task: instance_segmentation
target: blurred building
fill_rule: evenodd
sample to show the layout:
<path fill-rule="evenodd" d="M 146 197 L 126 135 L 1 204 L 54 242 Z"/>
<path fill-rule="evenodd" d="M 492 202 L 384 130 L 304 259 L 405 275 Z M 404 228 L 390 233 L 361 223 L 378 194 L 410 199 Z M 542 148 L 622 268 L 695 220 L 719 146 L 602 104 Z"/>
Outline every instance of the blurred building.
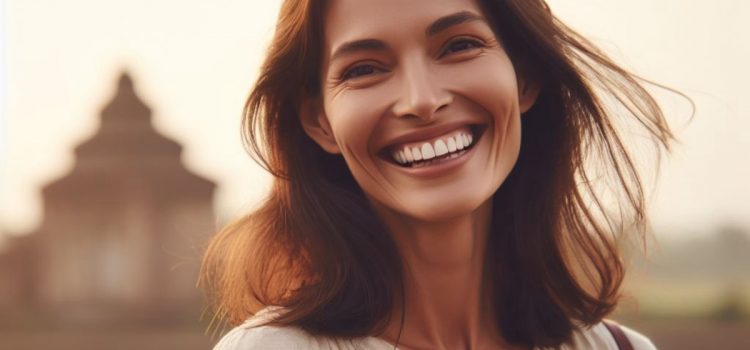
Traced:
<path fill-rule="evenodd" d="M 196 284 L 201 248 L 214 229 L 213 198 L 215 183 L 189 172 L 181 163 L 181 145 L 158 133 L 151 124 L 151 109 L 139 99 L 129 75 L 124 72 L 119 79 L 115 96 L 102 110 L 100 127 L 95 135 L 75 148 L 75 164 L 71 173 L 43 187 L 44 217 L 38 231 L 13 240 L 0 254 L 0 321 L 5 314 L 18 319 L 19 309 L 35 313 L 32 319 L 57 325 L 168 324 L 179 322 L 197 322 L 204 303 Z"/>

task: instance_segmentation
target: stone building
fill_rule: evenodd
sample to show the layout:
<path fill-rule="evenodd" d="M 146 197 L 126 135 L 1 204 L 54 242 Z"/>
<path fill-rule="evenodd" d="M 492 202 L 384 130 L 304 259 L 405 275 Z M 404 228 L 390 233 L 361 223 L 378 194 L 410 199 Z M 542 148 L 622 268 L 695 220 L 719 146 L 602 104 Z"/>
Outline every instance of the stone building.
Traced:
<path fill-rule="evenodd" d="M 129 74 L 123 73 L 119 79 L 115 96 L 102 110 L 100 127 L 95 135 L 75 148 L 75 164 L 71 173 L 43 187 L 44 215 L 39 230 L 12 244 L 0 258 L 0 281 L 13 281 L 14 288 L 0 286 L 0 307 L 16 302 L 44 312 L 45 317 L 58 324 L 71 325 L 94 325 L 154 322 L 159 323 L 190 322 L 198 319 L 203 304 L 201 294 L 195 286 L 201 251 L 207 238 L 214 231 L 214 216 L 212 208 L 214 183 L 190 172 L 181 164 L 181 145 L 158 133 L 151 124 L 151 110 L 138 97 Z"/>

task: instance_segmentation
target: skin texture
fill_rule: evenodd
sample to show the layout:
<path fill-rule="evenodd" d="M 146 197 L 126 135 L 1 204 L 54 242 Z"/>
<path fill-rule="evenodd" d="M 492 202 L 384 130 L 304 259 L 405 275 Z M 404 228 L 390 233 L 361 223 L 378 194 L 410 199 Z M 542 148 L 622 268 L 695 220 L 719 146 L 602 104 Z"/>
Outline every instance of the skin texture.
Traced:
<path fill-rule="evenodd" d="M 518 77 L 510 60 L 485 20 L 477 3 L 469 0 L 381 0 L 377 1 L 333 0 L 326 10 L 321 96 L 303 101 L 301 120 L 307 133 L 326 151 L 343 156 L 354 177 L 395 239 L 405 265 L 406 317 L 399 345 L 400 349 L 485 349 L 512 348 L 504 342 L 482 297 L 484 247 L 490 224 L 491 198 L 513 168 L 519 154 L 522 114 L 533 105 L 539 90 Z M 380 152 L 399 136 L 450 125 L 457 127 L 469 124 L 485 125 L 487 129 L 461 165 L 433 176 L 415 176 L 381 156 Z M 429 36 L 425 32 L 437 19 L 459 13 L 472 14 L 481 18 L 448 26 Z M 380 46 L 337 54 L 344 45 L 361 39 L 376 39 Z M 401 309 L 399 304 L 383 338 L 394 344 L 398 334 Z"/>

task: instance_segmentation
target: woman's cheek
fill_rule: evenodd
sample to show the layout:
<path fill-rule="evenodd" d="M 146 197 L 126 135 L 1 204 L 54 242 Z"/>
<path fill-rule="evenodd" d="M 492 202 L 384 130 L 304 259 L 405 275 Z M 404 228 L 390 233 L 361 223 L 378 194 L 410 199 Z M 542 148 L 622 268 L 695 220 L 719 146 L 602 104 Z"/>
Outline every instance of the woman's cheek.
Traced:
<path fill-rule="evenodd" d="M 359 144 L 365 145 L 371 138 L 371 134 L 376 128 L 381 119 L 384 114 L 383 110 L 387 105 L 387 90 L 379 85 L 360 89 L 349 89 L 339 94 L 327 104 L 326 109 L 327 114 L 334 130 L 334 134 L 338 134 L 336 139 L 347 140 L 349 144 L 353 141 Z"/>
<path fill-rule="evenodd" d="M 499 112 L 501 114 L 518 104 L 518 94 L 516 76 L 513 66 L 505 54 L 501 52 L 491 52 L 476 58 L 466 64 L 459 65 L 450 75 L 453 79 L 452 83 L 459 89 L 461 94 L 466 96 L 489 112 L 494 114 Z"/>
<path fill-rule="evenodd" d="M 347 91 L 330 102 L 326 107 L 326 111 L 335 139 L 348 163 L 356 160 L 358 163 L 362 163 L 367 155 L 367 147 L 368 141 L 371 137 L 371 131 L 375 128 L 378 121 L 377 117 L 372 111 L 373 109 L 365 93 L 361 91 Z"/>

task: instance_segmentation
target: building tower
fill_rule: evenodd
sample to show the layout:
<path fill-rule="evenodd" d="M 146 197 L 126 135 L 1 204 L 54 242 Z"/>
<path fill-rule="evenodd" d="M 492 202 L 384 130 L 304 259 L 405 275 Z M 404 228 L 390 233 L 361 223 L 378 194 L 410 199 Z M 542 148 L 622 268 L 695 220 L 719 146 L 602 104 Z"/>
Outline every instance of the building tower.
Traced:
<path fill-rule="evenodd" d="M 215 184 L 186 170 L 181 161 L 181 145 L 156 132 L 151 122 L 151 109 L 138 98 L 131 77 L 124 72 L 119 79 L 115 97 L 102 109 L 100 126 L 95 135 L 75 148 L 75 165 L 70 173 L 43 188 L 44 218 L 39 230 L 34 234 L 33 275 L 34 299 L 37 307 L 47 311 L 64 324 L 96 323 L 122 323 L 152 321 L 169 323 L 179 319 L 197 320 L 203 303 L 201 293 L 195 288 L 201 249 L 214 228 L 212 201 Z"/>

